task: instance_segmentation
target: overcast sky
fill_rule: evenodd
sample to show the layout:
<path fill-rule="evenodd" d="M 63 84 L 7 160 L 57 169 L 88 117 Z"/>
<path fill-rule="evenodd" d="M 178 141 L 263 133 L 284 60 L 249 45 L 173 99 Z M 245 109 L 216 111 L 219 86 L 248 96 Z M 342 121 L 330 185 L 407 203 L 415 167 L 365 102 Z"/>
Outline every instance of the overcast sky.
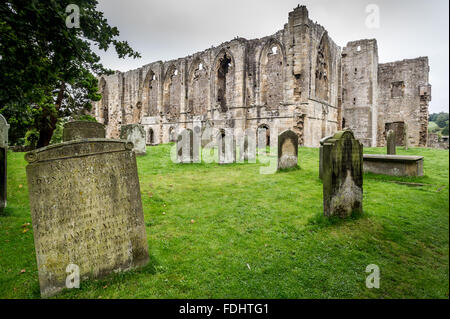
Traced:
<path fill-rule="evenodd" d="M 104 65 L 114 70 L 127 71 L 158 60 L 165 61 L 186 56 L 233 39 L 236 35 L 249 39 L 258 38 L 270 35 L 281 29 L 288 20 L 288 13 L 299 4 L 307 6 L 310 19 L 324 26 L 333 40 L 343 48 L 348 41 L 375 37 L 378 41 L 379 59 L 381 63 L 428 55 L 430 64 L 430 82 L 432 86 L 432 100 L 430 104 L 430 113 L 442 111 L 448 112 L 449 100 L 449 0 L 309 0 L 115 0 L 99 0 L 99 10 L 104 12 L 110 24 L 118 27 L 121 33 L 120 38 L 129 42 L 134 49 L 141 53 L 142 59 L 117 59 L 113 50 L 100 53 Z M 380 28 L 368 28 L 365 22 L 367 17 L 366 8 L 368 4 L 377 4 L 380 10 Z"/>

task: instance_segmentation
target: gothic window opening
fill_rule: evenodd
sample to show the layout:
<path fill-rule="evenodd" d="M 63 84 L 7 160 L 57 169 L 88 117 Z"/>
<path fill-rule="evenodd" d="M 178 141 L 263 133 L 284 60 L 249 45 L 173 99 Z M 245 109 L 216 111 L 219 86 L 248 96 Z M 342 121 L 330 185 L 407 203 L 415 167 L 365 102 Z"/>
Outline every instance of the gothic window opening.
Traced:
<path fill-rule="evenodd" d="M 164 82 L 163 91 L 163 113 L 171 118 L 175 118 L 178 117 L 180 111 L 181 89 L 182 80 L 181 75 L 178 71 L 178 69 L 173 65 L 167 70 Z"/>
<path fill-rule="evenodd" d="M 100 103 L 99 118 L 104 121 L 103 122 L 104 125 L 108 125 L 109 121 L 109 113 L 108 92 L 108 87 L 106 82 L 104 78 L 101 78 L 99 88 L 100 88 L 100 92 L 102 96 Z"/>
<path fill-rule="evenodd" d="M 201 60 L 198 60 L 193 63 L 189 74 L 188 91 L 188 102 L 186 112 L 194 116 L 202 115 L 207 113 L 209 90 L 209 76 L 207 68 Z"/>
<path fill-rule="evenodd" d="M 155 74 L 151 69 L 148 73 L 144 82 L 143 106 L 144 110 L 143 111 L 146 116 L 158 116 L 158 82 Z"/>
<path fill-rule="evenodd" d="M 277 109 L 284 99 L 283 94 L 283 67 L 284 61 L 282 51 L 280 46 L 278 43 L 274 44 L 272 44 L 264 49 L 261 56 L 260 65 L 260 75 L 261 81 L 260 85 L 261 93 L 260 92 L 261 100 L 261 104 L 266 106 L 267 109 Z"/>
<path fill-rule="evenodd" d="M 233 101 L 234 87 L 234 67 L 231 56 L 230 56 L 225 52 L 223 52 L 218 60 L 216 68 L 216 101 L 218 105 L 221 112 L 225 112 L 228 111 L 230 105 Z"/>
<path fill-rule="evenodd" d="M 316 63 L 315 82 L 315 96 L 319 99 L 325 101 L 329 101 L 329 87 L 330 65 L 331 61 L 328 40 L 326 33 L 322 38 L 318 48 Z"/>

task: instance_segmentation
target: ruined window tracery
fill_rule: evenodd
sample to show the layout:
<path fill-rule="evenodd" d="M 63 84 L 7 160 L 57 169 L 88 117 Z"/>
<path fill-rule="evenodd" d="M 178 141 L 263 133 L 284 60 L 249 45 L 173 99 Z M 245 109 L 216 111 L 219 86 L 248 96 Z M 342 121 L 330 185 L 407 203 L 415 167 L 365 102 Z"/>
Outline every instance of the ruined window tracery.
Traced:
<path fill-rule="evenodd" d="M 272 43 L 271 45 L 266 47 L 263 51 L 260 62 L 261 74 L 261 104 L 266 106 L 269 109 L 276 109 L 283 101 L 283 65 L 284 61 L 282 51 L 280 45 L 277 43 Z"/>
<path fill-rule="evenodd" d="M 109 112 L 108 91 L 108 87 L 105 79 L 101 78 L 99 87 L 102 98 L 99 104 L 100 109 L 99 110 L 99 116 L 102 121 L 103 119 L 103 124 L 108 125 L 109 121 Z"/>
<path fill-rule="evenodd" d="M 195 116 L 206 114 L 207 110 L 208 101 L 209 79 L 208 70 L 200 60 L 196 60 L 192 65 L 189 77 L 188 90 L 188 104 L 186 112 Z"/>
<path fill-rule="evenodd" d="M 216 102 L 218 105 L 221 112 L 226 112 L 230 106 L 232 106 L 234 94 L 234 67 L 232 58 L 227 52 L 223 51 L 219 55 L 216 64 L 216 77 L 215 81 L 216 89 Z"/>
<path fill-rule="evenodd" d="M 182 80 L 181 75 L 176 67 L 173 65 L 169 67 L 166 73 L 163 89 L 163 113 L 171 118 L 178 118 L 180 110 L 181 86 Z"/>
<path fill-rule="evenodd" d="M 330 63 L 330 53 L 327 34 L 325 34 L 322 38 L 318 48 L 316 64 L 315 81 L 315 94 L 316 98 L 326 101 L 329 101 L 329 85 Z"/>
<path fill-rule="evenodd" d="M 156 78 L 156 75 L 151 69 L 148 73 L 144 82 L 144 94 L 143 99 L 144 113 L 147 116 L 158 116 L 158 82 Z"/>

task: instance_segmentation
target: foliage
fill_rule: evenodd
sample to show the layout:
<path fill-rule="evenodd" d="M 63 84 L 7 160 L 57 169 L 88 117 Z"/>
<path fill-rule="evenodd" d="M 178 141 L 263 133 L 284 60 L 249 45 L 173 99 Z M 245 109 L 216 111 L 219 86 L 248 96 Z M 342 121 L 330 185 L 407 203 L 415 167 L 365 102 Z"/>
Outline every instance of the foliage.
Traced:
<path fill-rule="evenodd" d="M 449 134 L 449 113 L 441 112 L 440 113 L 436 113 L 430 114 L 429 119 L 429 132 L 433 133 L 437 133 L 440 136 L 445 135 L 443 136 L 448 136 Z"/>
<path fill-rule="evenodd" d="M 178 165 L 169 160 L 171 144 L 147 148 L 147 155 L 137 158 L 139 178 L 150 257 L 149 265 L 138 270 L 110 275 L 98 280 L 82 281 L 81 288 L 64 292 L 55 298 L 328 298 L 448 298 L 449 286 L 449 151 L 422 148 L 396 149 L 400 155 L 424 155 L 424 177 L 411 178 L 364 174 L 364 213 L 363 217 L 344 220 L 329 220 L 322 217 L 322 184 L 318 177 L 318 149 L 299 147 L 299 170 L 268 175 L 259 174 L 260 164 L 235 164 L 229 165 L 207 164 Z M 31 221 L 23 153 L 8 152 L 8 205 L 5 210 L 6 216 L 0 217 L 0 298 L 39 298 L 39 286 L 32 226 L 26 233 L 22 226 Z M 366 266 L 377 263 L 381 271 L 380 289 L 366 289 Z M 363 152 L 385 154 L 385 148 L 365 148 Z M 415 187 L 395 182 L 411 182 L 425 184 Z"/>
<path fill-rule="evenodd" d="M 97 101 L 102 98 L 98 91 L 96 75 L 113 73 L 101 65 L 99 56 L 93 51 L 93 46 L 105 51 L 113 46 L 119 58 L 131 57 L 136 58 L 141 56 L 132 49 L 126 41 L 120 41 L 118 29 L 109 25 L 102 12 L 97 11 L 98 2 L 94 0 L 8 0 L 0 3 L 0 73 L 0 104 L 29 116 L 24 119 L 7 113 L 8 122 L 18 121 L 20 126 L 31 125 L 40 131 L 38 146 L 44 146 L 49 143 L 59 118 L 74 114 L 79 115 L 91 110 L 91 101 Z M 69 4 L 76 4 L 80 10 L 80 28 L 68 28 L 65 21 L 68 16 L 65 10 Z M 30 108 L 38 110 L 32 116 L 27 112 Z"/>
<path fill-rule="evenodd" d="M 60 118 L 57 123 L 51 139 L 50 144 L 57 144 L 62 142 L 63 140 L 63 127 L 66 122 L 66 121 L 63 117 L 62 119 Z"/>
<path fill-rule="evenodd" d="M 97 122 L 96 118 L 88 114 L 84 114 L 86 115 L 82 115 L 77 118 L 76 119 L 80 121 L 84 121 Z"/>

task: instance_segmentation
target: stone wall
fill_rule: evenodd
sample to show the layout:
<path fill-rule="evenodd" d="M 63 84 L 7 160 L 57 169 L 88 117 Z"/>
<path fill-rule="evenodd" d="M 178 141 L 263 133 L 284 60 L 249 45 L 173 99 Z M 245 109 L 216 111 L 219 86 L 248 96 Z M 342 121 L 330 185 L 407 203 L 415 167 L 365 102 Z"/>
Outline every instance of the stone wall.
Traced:
<path fill-rule="evenodd" d="M 101 101 L 94 103 L 93 113 L 97 119 L 107 127 L 107 137 L 118 138 L 121 124 L 143 124 L 147 133 L 147 144 L 152 145 L 176 140 L 176 130 L 198 126 L 220 129 L 225 128 L 249 129 L 270 128 L 271 148 L 276 148 L 278 134 L 287 129 L 293 130 L 298 136 L 300 146 L 318 147 L 322 138 L 333 134 L 344 126 L 351 128 L 357 138 L 367 146 L 381 145 L 385 138 L 379 139 L 386 121 L 394 121 L 395 116 L 386 110 L 393 103 L 403 110 L 411 130 L 422 130 L 427 109 L 428 69 L 406 63 L 394 64 L 393 70 L 389 71 L 388 65 L 378 65 L 377 40 L 362 40 L 348 43 L 343 51 L 336 45 L 322 26 L 310 20 L 306 6 L 298 6 L 289 15 L 288 22 L 282 29 L 270 36 L 251 40 L 237 38 L 186 57 L 164 62 L 158 61 L 127 72 L 117 72 L 113 75 L 101 77 L 99 83 L 103 97 Z M 408 84 L 406 99 L 387 102 L 385 83 L 389 83 L 393 81 L 403 81 Z M 427 134 L 413 132 L 411 136 L 411 145 L 419 145 Z M 419 83 L 423 97 L 418 96 Z M 413 91 L 417 93 L 414 97 L 408 98 Z M 414 80 L 406 80 L 412 73 Z"/>
<path fill-rule="evenodd" d="M 383 146 L 385 141 L 385 133 L 386 123 L 405 122 L 408 141 L 408 146 L 426 146 L 427 142 L 428 118 L 428 105 L 431 98 L 431 87 L 429 84 L 429 66 L 427 57 L 420 57 L 415 59 L 411 59 L 378 65 L 378 98 L 379 102 L 378 125 L 378 146 Z"/>
<path fill-rule="evenodd" d="M 287 129 L 292 129 L 298 134 L 300 145 L 317 146 L 322 137 L 338 129 L 338 101 L 340 58 L 340 48 L 331 40 L 323 27 L 309 19 L 306 7 L 300 6 L 290 13 L 288 22 L 283 29 L 270 36 L 252 40 L 238 38 L 187 57 L 165 62 L 158 61 L 127 72 L 117 72 L 113 75 L 99 78 L 100 88 L 103 98 L 94 105 L 93 113 L 98 120 L 107 126 L 107 137 L 118 138 L 120 125 L 135 123 L 143 124 L 147 132 L 147 144 L 167 143 L 174 140 L 174 132 L 181 128 L 193 128 L 194 123 L 217 128 L 249 128 L 268 127 L 273 137 L 271 141 L 275 147 L 277 135 Z"/>
<path fill-rule="evenodd" d="M 360 140 L 366 147 L 376 146 L 377 110 L 377 87 L 378 65 L 378 51 L 376 39 L 349 42 L 342 52 L 342 84 L 343 126 L 350 128 L 354 133 L 356 138 Z"/>

